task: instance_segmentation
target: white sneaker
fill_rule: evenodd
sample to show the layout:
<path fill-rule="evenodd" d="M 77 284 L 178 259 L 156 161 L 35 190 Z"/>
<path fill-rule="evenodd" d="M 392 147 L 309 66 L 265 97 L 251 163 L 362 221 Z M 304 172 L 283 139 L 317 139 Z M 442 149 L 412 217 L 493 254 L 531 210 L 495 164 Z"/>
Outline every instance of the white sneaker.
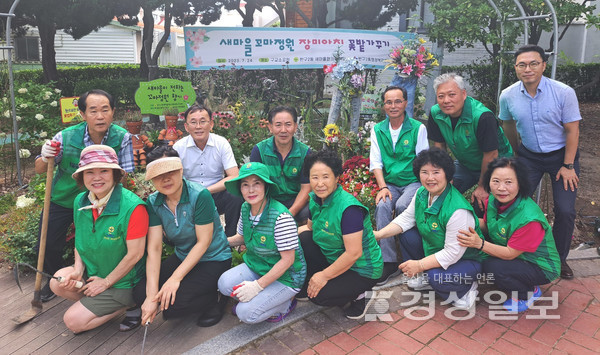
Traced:
<path fill-rule="evenodd" d="M 407 286 L 410 288 L 418 291 L 433 290 L 428 281 L 428 278 L 423 274 L 419 274 L 419 276 L 409 278 L 407 282 Z"/>
<path fill-rule="evenodd" d="M 478 293 L 478 284 L 477 282 L 473 282 L 471 287 L 469 291 L 462 297 L 458 299 L 453 302 L 454 307 L 464 310 L 468 310 L 474 307 Z"/>

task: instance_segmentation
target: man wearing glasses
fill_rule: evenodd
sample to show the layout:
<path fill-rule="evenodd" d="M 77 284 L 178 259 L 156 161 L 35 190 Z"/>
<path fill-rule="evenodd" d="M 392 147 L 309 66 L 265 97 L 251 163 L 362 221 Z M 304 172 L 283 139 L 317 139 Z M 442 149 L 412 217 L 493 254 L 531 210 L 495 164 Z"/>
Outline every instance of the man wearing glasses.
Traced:
<path fill-rule="evenodd" d="M 370 169 L 374 174 L 380 189 L 376 197 L 376 206 L 375 217 L 377 228 L 380 229 L 386 226 L 392 221 L 394 214 L 399 214 L 407 208 L 417 190 L 421 185 L 412 170 L 412 163 L 417 154 L 422 150 L 428 149 L 427 131 L 424 125 L 415 119 L 405 116 L 406 101 L 407 95 L 406 89 L 394 86 L 389 86 L 382 95 L 386 119 L 373 127 L 371 132 Z M 398 268 L 399 262 L 396 245 L 396 237 L 383 239 L 379 241 L 384 262 L 383 274 L 377 285 L 383 285 L 401 272 Z"/>
<path fill-rule="evenodd" d="M 528 171 L 530 185 L 534 191 L 544 173 L 548 173 L 552 182 L 555 218 L 552 231 L 561 260 L 561 279 L 573 279 L 573 272 L 566 262 L 574 229 L 576 193 L 579 179 L 579 154 L 578 150 L 580 111 L 575 91 L 570 87 L 562 83 L 543 76 L 547 61 L 544 49 L 535 45 L 527 45 L 520 48 L 515 54 L 515 70 L 520 81 L 503 90 L 500 99 L 500 117 L 503 121 L 507 137 Z M 519 135 L 522 141 L 518 145 Z"/>
<path fill-rule="evenodd" d="M 224 182 L 238 176 L 239 170 L 230 144 L 227 139 L 211 132 L 214 125 L 211 109 L 200 105 L 193 105 L 184 112 L 185 120 L 185 130 L 190 134 L 175 143 L 173 147 L 178 153 L 181 159 L 184 171 L 184 177 L 189 180 L 200 184 L 209 190 L 213 198 L 219 214 L 225 214 L 225 232 L 228 237 L 237 234 L 237 223 L 239 219 L 243 199 L 232 195 L 226 191 Z"/>
<path fill-rule="evenodd" d="M 428 137 L 433 141 L 435 146 L 444 149 L 449 148 L 456 158 L 455 165 L 456 169 L 452 184 L 462 193 L 478 183 L 478 185 L 471 195 L 471 201 L 481 214 L 484 209 L 484 204 L 489 195 L 483 188 L 483 177 L 487 169 L 488 164 L 497 157 L 512 156 L 513 152 L 507 139 L 494 114 L 480 102 L 467 95 L 463 78 L 455 73 L 447 73 L 441 75 L 434 80 L 434 88 L 436 92 L 437 104 L 432 107 L 427 125 Z"/>

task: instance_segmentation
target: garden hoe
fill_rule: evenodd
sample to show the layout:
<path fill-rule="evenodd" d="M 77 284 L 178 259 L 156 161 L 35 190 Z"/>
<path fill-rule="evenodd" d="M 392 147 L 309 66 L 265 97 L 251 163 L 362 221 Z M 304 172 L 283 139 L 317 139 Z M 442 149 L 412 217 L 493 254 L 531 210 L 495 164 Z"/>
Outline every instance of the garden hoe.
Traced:
<path fill-rule="evenodd" d="M 51 191 L 54 167 L 54 157 L 48 159 L 47 175 L 46 180 L 46 185 L 42 218 L 42 222 L 37 265 L 37 269 L 43 270 L 44 259 L 45 255 L 48 224 L 50 203 Z M 42 273 L 37 272 L 36 276 L 34 292 L 34 297 L 31 303 L 31 308 L 27 311 L 19 316 L 12 319 L 16 324 L 22 324 L 29 321 L 42 312 L 41 292 L 42 277 L 43 277 Z"/>
<path fill-rule="evenodd" d="M 15 267 L 13 270 L 15 280 L 22 293 L 22 290 L 19 278 L 19 266 L 26 266 L 34 271 L 43 275 L 44 276 L 55 279 L 60 283 L 64 282 L 65 278 L 61 276 L 57 277 L 40 270 L 37 269 L 31 265 L 26 263 L 16 263 Z M 84 285 L 82 281 L 77 281 L 75 285 L 76 288 L 80 288 Z"/>

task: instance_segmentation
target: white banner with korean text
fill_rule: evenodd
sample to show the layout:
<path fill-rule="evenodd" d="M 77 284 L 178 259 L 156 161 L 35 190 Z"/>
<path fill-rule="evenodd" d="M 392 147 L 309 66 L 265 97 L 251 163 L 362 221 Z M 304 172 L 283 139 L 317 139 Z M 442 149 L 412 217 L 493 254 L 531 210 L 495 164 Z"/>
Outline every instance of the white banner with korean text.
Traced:
<path fill-rule="evenodd" d="M 185 44 L 187 70 L 228 69 L 242 67 L 246 69 L 280 69 L 284 67 L 292 69 L 320 68 L 335 62 L 333 54 L 339 47 L 343 53 L 343 57 L 356 57 L 366 68 L 383 69 L 391 49 L 400 45 L 405 40 L 414 38 L 414 34 L 402 32 L 391 32 L 360 30 L 334 29 L 274 28 L 211 27 L 185 27 Z"/>

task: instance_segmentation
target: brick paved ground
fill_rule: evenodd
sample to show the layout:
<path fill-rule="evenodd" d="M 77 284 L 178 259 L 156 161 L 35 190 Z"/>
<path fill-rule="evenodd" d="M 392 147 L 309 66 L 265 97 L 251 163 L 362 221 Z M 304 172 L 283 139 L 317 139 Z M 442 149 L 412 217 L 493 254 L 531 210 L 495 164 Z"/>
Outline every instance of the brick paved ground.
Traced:
<path fill-rule="evenodd" d="M 551 353 L 600 354 L 600 276 L 596 275 L 569 280 L 558 280 L 544 288 L 544 297 L 550 298 L 555 291 L 555 303 L 559 307 L 553 307 L 551 299 L 535 303 L 549 308 L 546 319 L 537 319 L 541 311 L 532 309 L 511 319 L 494 319 L 494 306 L 482 300 L 478 301 L 474 314 L 468 320 L 454 320 L 443 315 L 448 308 L 437 301 L 430 318 L 424 310 L 413 312 L 411 316 L 424 317 L 423 321 L 411 319 L 407 309 L 399 304 L 406 295 L 396 290 L 389 302 L 392 319 L 388 321 L 352 321 L 345 318 L 339 309 L 329 309 L 319 312 L 258 340 L 237 351 L 238 354 L 324 354 L 328 355 L 345 354 L 455 354 L 459 353 L 498 354 L 546 354 Z M 490 290 L 482 287 L 480 297 Z M 459 311 L 454 314 L 465 316 L 466 312 Z"/>

